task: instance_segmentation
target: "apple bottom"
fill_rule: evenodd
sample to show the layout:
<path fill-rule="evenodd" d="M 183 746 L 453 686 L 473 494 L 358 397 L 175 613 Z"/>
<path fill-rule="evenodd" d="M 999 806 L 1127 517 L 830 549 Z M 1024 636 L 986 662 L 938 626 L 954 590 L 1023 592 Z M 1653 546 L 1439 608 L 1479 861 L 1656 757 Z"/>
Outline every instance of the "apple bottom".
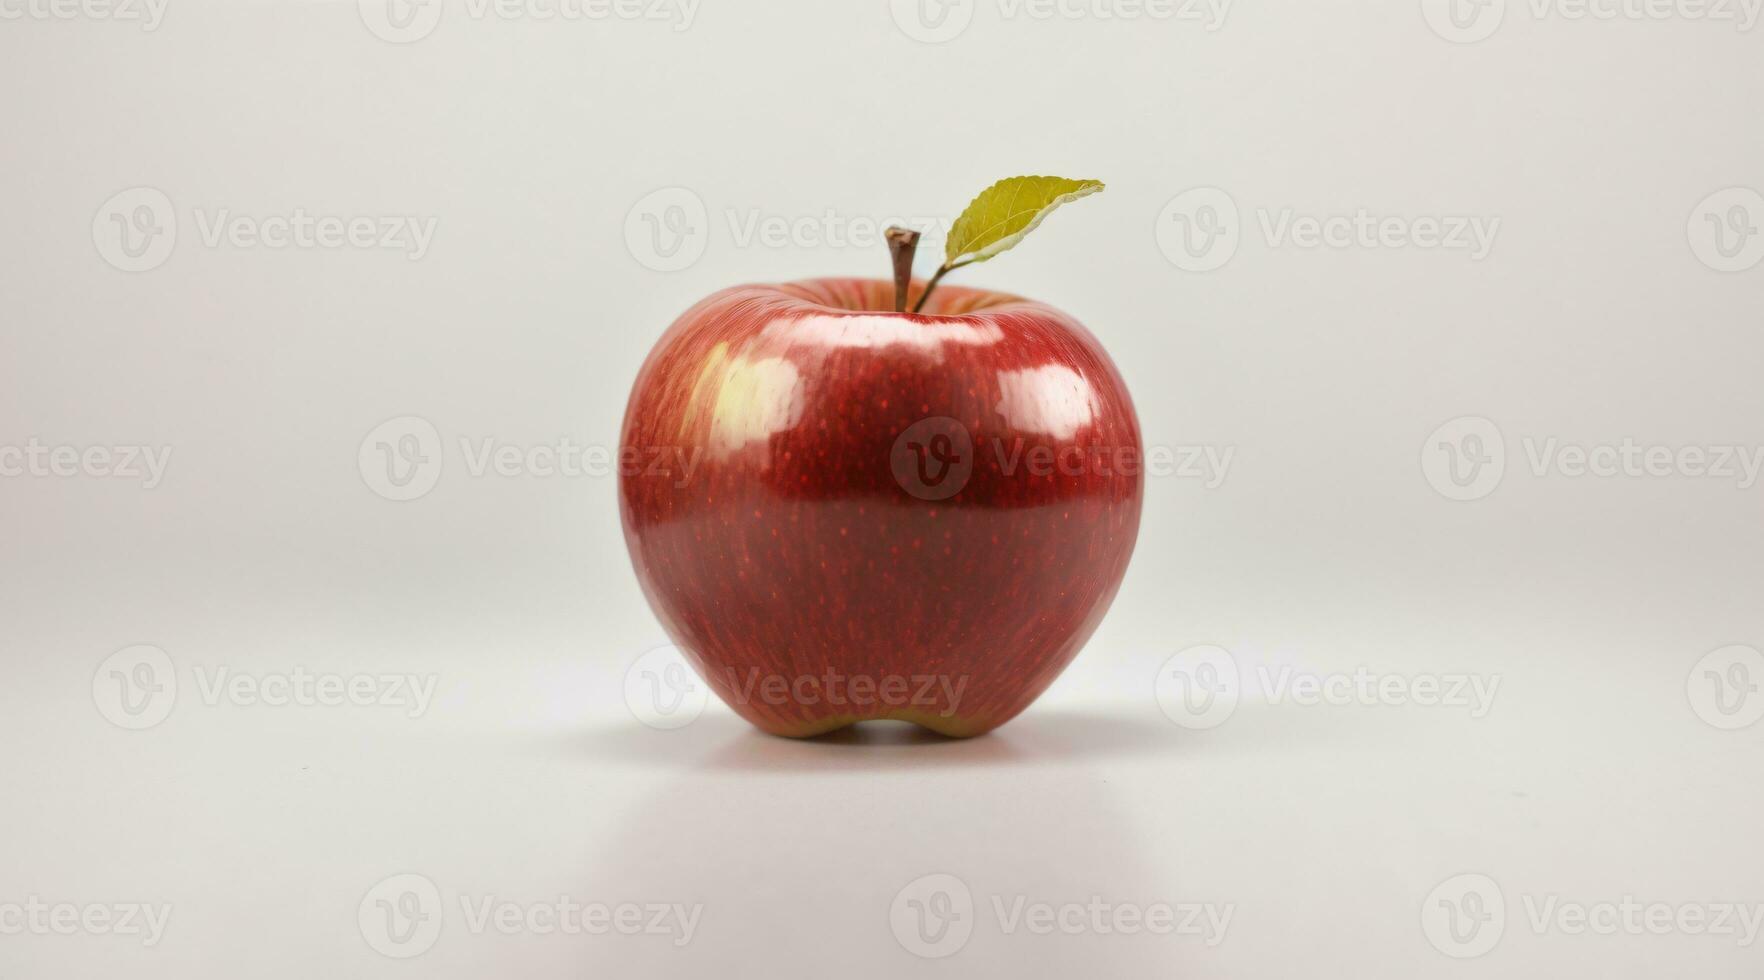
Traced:
<path fill-rule="evenodd" d="M 712 687 L 727 704 L 747 721 L 769 734 L 790 738 L 812 738 L 865 722 L 878 721 L 894 721 L 911 723 L 947 737 L 966 738 L 984 734 L 1003 724 L 1026 706 L 1027 702 L 1011 711 L 990 717 L 970 716 L 933 705 L 925 706 L 851 705 L 850 710 L 821 716 L 806 716 L 786 709 L 743 702 L 738 693 L 712 682 Z"/>
<path fill-rule="evenodd" d="M 1003 719 L 993 722 L 969 721 L 958 718 L 944 718 L 927 712 L 910 710 L 899 710 L 880 715 L 832 717 L 815 721 L 804 721 L 791 724 L 769 722 L 749 715 L 747 720 L 768 734 L 788 738 L 812 738 L 828 734 L 862 722 L 879 721 L 895 721 L 912 723 L 943 736 L 951 738 L 970 738 L 989 732 L 1009 719 Z"/>
<path fill-rule="evenodd" d="M 959 615 L 960 607 L 984 600 L 972 593 L 943 591 L 945 583 L 926 583 L 920 603 L 883 616 L 832 600 L 789 611 L 756 599 L 748 607 L 752 615 L 733 615 L 726 600 L 717 616 L 670 618 L 669 630 L 700 676 L 731 709 L 764 732 L 787 737 L 812 737 L 867 721 L 904 721 L 948 737 L 979 736 L 1009 721 L 1041 695 L 1090 638 L 1114 594 L 1112 588 L 1099 597 L 1073 587 L 1062 597 L 1051 587 L 1035 613 L 980 622 Z M 756 646 L 751 639 L 762 636 L 771 642 Z"/>
<path fill-rule="evenodd" d="M 932 673 L 873 675 L 850 675 L 830 665 L 818 672 L 802 671 L 789 676 L 755 665 L 744 668 L 708 667 L 698 658 L 701 669 L 721 698 L 754 724 L 776 735 L 806 737 L 826 733 L 861 721 L 876 720 L 908 721 L 950 736 L 977 734 L 983 727 L 959 710 L 970 679 Z"/>
<path fill-rule="evenodd" d="M 809 568 L 855 566 L 851 589 L 834 588 L 845 575 L 791 586 L 789 566 L 777 561 L 735 566 L 716 590 L 684 588 L 651 598 L 669 632 L 705 683 L 740 716 L 769 734 L 808 738 L 872 719 L 904 721 L 952 738 L 980 735 L 1009 721 L 1044 691 L 1089 639 L 1114 594 L 1112 585 L 1099 594 L 1086 586 L 1092 574 L 1111 581 L 1115 568 L 1087 572 L 1072 558 L 1087 551 L 1058 531 L 1019 536 L 1029 555 L 996 559 L 1021 573 L 1018 578 L 991 577 L 975 588 L 976 578 L 947 566 L 948 556 L 907 550 L 870 570 L 863 526 L 854 517 L 851 536 L 813 545 Z M 712 548 L 682 527 L 651 528 L 644 555 L 664 568 L 717 552 L 752 553 L 772 538 L 761 521 L 728 529 Z M 937 518 L 957 542 L 973 540 L 973 547 L 953 549 L 956 554 L 1000 555 L 987 528 L 1017 523 L 996 511 L 962 515 L 945 512 Z M 862 504 L 801 507 L 804 524 L 845 520 L 838 513 Z M 1095 546 L 1109 525 L 1101 522 L 1072 532 Z"/>

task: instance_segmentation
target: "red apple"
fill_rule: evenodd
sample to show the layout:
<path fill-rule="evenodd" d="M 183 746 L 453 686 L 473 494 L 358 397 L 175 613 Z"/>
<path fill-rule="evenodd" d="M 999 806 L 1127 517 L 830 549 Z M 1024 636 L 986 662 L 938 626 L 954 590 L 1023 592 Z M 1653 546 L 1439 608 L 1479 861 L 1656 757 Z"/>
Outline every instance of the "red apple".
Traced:
<path fill-rule="evenodd" d="M 921 313 L 893 313 L 893 284 L 875 280 L 825 279 L 790 284 L 741 286 L 717 293 L 688 310 L 657 343 L 635 382 L 622 429 L 620 497 L 626 540 L 643 590 L 665 628 L 718 695 L 753 724 L 778 735 L 811 736 L 867 719 L 903 719 L 952 736 L 980 735 L 1014 717 L 1043 692 L 1090 638 L 1118 589 L 1135 543 L 1144 491 L 1139 424 L 1120 374 L 1096 339 L 1074 319 L 1051 307 L 1009 295 L 943 285 Z"/>

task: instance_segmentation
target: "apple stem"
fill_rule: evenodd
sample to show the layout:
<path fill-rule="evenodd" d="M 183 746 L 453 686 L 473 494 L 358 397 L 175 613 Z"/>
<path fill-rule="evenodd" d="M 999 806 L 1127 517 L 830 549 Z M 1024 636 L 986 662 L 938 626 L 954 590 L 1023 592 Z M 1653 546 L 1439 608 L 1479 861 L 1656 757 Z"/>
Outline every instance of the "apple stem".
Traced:
<path fill-rule="evenodd" d="M 928 282 L 925 290 L 911 312 L 918 313 L 923 310 L 933 290 L 943 277 L 957 267 L 945 264 L 936 271 Z"/>
<path fill-rule="evenodd" d="M 894 226 L 886 230 L 886 237 L 893 261 L 895 288 L 894 303 L 895 312 L 905 312 L 911 280 L 913 262 L 921 233 L 917 231 Z"/>

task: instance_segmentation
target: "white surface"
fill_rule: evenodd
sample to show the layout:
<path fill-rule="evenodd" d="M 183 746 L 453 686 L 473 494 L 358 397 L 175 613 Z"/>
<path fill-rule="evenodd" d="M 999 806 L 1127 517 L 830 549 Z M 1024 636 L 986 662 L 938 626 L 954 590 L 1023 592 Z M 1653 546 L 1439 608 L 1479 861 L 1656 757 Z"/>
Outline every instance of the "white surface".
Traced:
<path fill-rule="evenodd" d="M 1752 977 L 1763 952 L 1734 934 L 1578 934 L 1554 911 L 1630 900 L 1688 917 L 1719 903 L 1764 904 L 1758 813 L 1762 726 L 1723 730 L 1702 657 L 1735 644 L 1764 647 L 1761 488 L 1736 476 L 1575 476 L 1530 462 L 1548 446 L 1764 446 L 1761 236 L 1723 258 L 1703 214 L 1764 216 L 1761 32 L 1681 17 L 1578 20 L 1515 2 L 1487 40 L 1454 45 L 1428 26 L 1433 2 L 1232 4 L 1223 25 L 1007 16 L 988 1 L 947 44 L 916 42 L 883 2 L 703 2 L 688 30 L 675 23 L 474 18 L 457 5 L 414 44 L 381 41 L 354 4 L 174 4 L 154 31 L 94 18 L 0 20 L 0 446 L 153 446 L 173 451 L 160 484 L 90 475 L 0 477 L 0 976 L 752 976 L 1467 976 Z M 1050 696 L 992 738 L 930 743 L 887 727 L 835 743 L 793 744 L 750 733 L 717 704 L 676 732 L 639 725 L 625 703 L 626 669 L 663 640 L 628 571 L 609 477 L 471 474 L 467 447 L 609 446 L 640 358 L 670 319 L 701 295 L 736 282 L 887 272 L 882 246 L 739 243 L 749 222 L 832 217 L 843 234 L 888 216 L 952 216 L 975 189 L 1018 171 L 1101 177 L 1109 190 L 1061 211 L 1017 251 L 959 276 L 1050 301 L 1086 321 L 1122 364 L 1151 445 L 1232 453 L 1218 485 L 1180 473 L 1152 479 L 1138 554 L 1109 620 Z M 473 932 L 462 902 L 554 903 L 702 904 L 694 938 Z M 1471 674 L 1498 686 L 1482 718 L 1461 706 L 1267 704 L 1257 671 L 1351 672 L 1360 667 L 1417 681 Z M 1089 903 L 1201 903 L 1231 918 L 1222 938 L 1004 933 L 992 903 Z M 252 224 L 294 213 L 434 222 L 421 259 L 376 249 L 252 248 L 203 238 L 221 211 Z M 204 703 L 203 682 L 229 675 L 434 676 L 429 708 Z M 1464 217 L 1496 232 L 1486 256 L 1415 247 L 1297 247 L 1266 232 L 1292 216 Z M 1189 731 L 1159 709 L 1160 667 L 1203 643 L 1229 649 L 1244 680 L 1244 701 L 1222 725 Z M 947 959 L 916 958 L 890 917 L 924 875 L 954 875 L 973 900 L 966 943 Z M 138 732 L 111 723 L 101 663 L 137 643 L 164 650 L 179 683 L 163 722 Z M 162 938 L 3 930 L 33 895 L 47 903 L 170 905 Z M 377 885 L 404 873 L 432 881 L 441 913 L 432 948 L 403 960 L 376 951 Z M 444 462 L 429 492 L 397 504 L 360 452 L 370 431 L 407 416 Z M 179 237 L 131 259 L 108 223 L 116 194 L 143 186 L 165 196 Z M 1461 946 L 1441 936 L 1437 887 L 1492 880 L 1506 913 Z M 1174 211 L 1229 201 L 1236 251 L 1181 254 Z M 1451 484 L 1439 441 L 1503 446 L 1500 482 Z M 649 223 L 703 205 L 703 230 L 655 251 Z"/>

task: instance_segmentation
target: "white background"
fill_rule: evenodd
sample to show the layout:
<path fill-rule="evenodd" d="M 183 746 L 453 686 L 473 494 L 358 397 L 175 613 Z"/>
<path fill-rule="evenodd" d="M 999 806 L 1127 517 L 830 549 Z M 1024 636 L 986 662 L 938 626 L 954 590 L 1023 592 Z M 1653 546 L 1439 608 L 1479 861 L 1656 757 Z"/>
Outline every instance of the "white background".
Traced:
<path fill-rule="evenodd" d="M 1764 233 L 1764 80 L 1764 29 L 1691 15 L 1703 6 L 1482 5 L 1426 2 L 1240 2 L 1195 21 L 1103 0 L 1041 18 L 1010 2 L 711 0 L 646 19 L 483 14 L 451 0 L 395 31 L 385 6 L 171 2 L 151 25 L 99 8 L 0 1 L 0 447 L 151 447 L 172 453 L 160 480 L 12 467 L 0 487 L 0 976 L 114 976 L 1073 976 L 1757 976 L 1762 944 L 1682 927 L 1576 934 L 1560 909 L 1632 901 L 1693 910 L 1764 903 L 1758 821 L 1764 678 L 1764 487 L 1679 464 L 1594 477 L 1532 458 L 1565 447 L 1764 447 Z M 1134 563 L 1104 628 L 1041 703 L 990 738 L 952 744 L 889 728 L 808 744 L 761 737 L 714 702 L 684 728 L 653 730 L 627 704 L 627 671 L 664 639 L 628 571 L 610 476 L 474 475 L 462 446 L 614 446 L 630 379 L 664 326 L 701 295 L 738 282 L 888 273 L 880 244 L 835 245 L 880 218 L 950 218 L 987 182 L 1019 172 L 1101 178 L 1109 190 L 1057 213 L 1018 250 L 960 278 L 1048 301 L 1083 319 L 1114 354 L 1136 399 L 1148 445 L 1232 452 L 1223 480 L 1153 477 Z M 557 903 L 702 905 L 693 938 L 475 931 L 464 907 Z M 1231 916 L 1223 936 L 1008 932 L 994 905 L 1087 903 L 1200 905 Z M 433 675 L 427 710 L 204 697 L 217 673 L 270 679 L 306 675 Z M 1488 705 L 1293 704 L 1260 677 L 1373 673 L 1499 684 Z M 249 246 L 204 234 L 219 217 L 251 227 L 295 214 L 433 223 L 427 250 Z M 1200 644 L 1229 650 L 1239 703 L 1215 728 L 1183 727 L 1171 656 Z M 381 423 L 410 417 L 433 428 L 429 492 L 394 503 L 362 444 Z M 32 903 L 171 906 L 157 943 L 100 927 L 34 928 L 19 916 Z M 1395 221 L 1392 241 L 1301 248 L 1286 222 L 1361 214 Z M 158 724 L 120 710 L 114 653 L 155 646 Z M 892 911 L 940 889 L 967 926 L 928 949 Z M 1414 241 L 1436 217 L 1497 228 L 1486 254 Z M 1223 251 L 1184 251 L 1177 233 L 1211 203 Z M 380 898 L 440 926 L 393 942 Z M 743 230 L 799 218 L 813 226 L 768 245 Z M 158 238 L 119 236 L 141 205 Z"/>

